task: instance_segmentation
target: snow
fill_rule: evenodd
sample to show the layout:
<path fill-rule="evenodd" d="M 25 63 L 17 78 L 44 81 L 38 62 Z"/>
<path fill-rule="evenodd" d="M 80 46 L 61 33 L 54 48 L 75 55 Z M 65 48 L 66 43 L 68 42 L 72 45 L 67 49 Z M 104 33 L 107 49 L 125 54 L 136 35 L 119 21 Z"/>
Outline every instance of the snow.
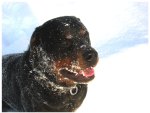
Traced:
<path fill-rule="evenodd" d="M 65 26 L 69 26 L 69 24 L 67 23 L 65 23 Z"/>
<path fill-rule="evenodd" d="M 144 112 L 145 113 L 149 113 L 150 111 L 149 107 L 150 105 L 150 81 L 149 83 L 150 77 L 150 61 L 149 46 L 145 44 L 143 44 L 126 50 L 120 53 L 112 55 L 112 56 L 105 58 L 100 59 L 100 61 L 97 67 L 96 68 L 96 76 L 94 80 L 89 84 L 89 88 L 86 99 L 85 100 L 81 107 L 77 110 L 77 112 L 102 113 L 140 113 Z"/>
<path fill-rule="evenodd" d="M 147 38 L 148 20 L 148 3 L 146 2 L 108 2 L 90 1 L 80 0 L 82 1 L 74 0 L 66 0 L 60 1 L 56 0 L 55 2 L 45 0 L 45 2 L 41 1 L 34 3 L 36 2 L 32 0 L 23 2 L 11 2 L 6 0 L 2 6 L 2 17 L 3 23 L 2 34 L 3 54 L 14 53 L 25 51 L 28 47 L 30 38 L 35 28 L 50 19 L 60 16 L 72 15 L 80 18 L 83 23 L 87 28 L 90 34 L 91 41 L 94 48 L 98 49 L 103 48 L 100 46 L 107 44 L 108 41 L 114 42 L 119 41 L 115 46 L 119 43 L 123 44 L 125 42 L 129 43 L 129 41 L 132 46 L 135 43 L 148 42 Z M 21 44 L 21 48 L 18 48 L 20 45 Z M 21 12 L 17 11 L 21 10 Z"/>
<path fill-rule="evenodd" d="M 48 20 L 60 16 L 72 15 L 80 18 L 83 23 L 89 31 L 92 44 L 93 47 L 99 52 L 100 60 L 97 67 L 95 69 L 96 76 L 94 80 L 89 83 L 89 89 L 86 97 L 83 103 L 77 112 L 81 112 L 114 113 L 150 113 L 149 105 L 150 107 L 150 72 L 149 68 L 150 62 L 149 57 L 150 59 L 148 40 L 148 4 L 146 1 L 138 2 L 132 2 L 116 1 L 118 2 L 110 1 L 103 2 L 88 0 L 64 0 L 62 1 L 58 0 L 52 1 L 48 0 L 42 1 L 34 1 L 32 0 L 20 2 L 10 2 L 9 0 L 5 0 L 2 5 L 2 54 L 16 53 L 25 51 L 28 47 L 30 38 L 35 28 L 43 23 Z M 64 24 L 67 26 L 69 24 Z"/>

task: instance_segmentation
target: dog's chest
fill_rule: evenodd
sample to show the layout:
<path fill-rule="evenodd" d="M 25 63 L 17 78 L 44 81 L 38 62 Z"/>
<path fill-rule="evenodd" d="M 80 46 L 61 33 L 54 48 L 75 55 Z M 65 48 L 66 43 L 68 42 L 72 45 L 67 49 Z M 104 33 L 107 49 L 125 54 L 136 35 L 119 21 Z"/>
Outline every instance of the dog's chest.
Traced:
<path fill-rule="evenodd" d="M 77 90 L 69 91 L 61 93 L 59 92 L 46 89 L 41 88 L 39 87 L 34 89 L 34 92 L 32 89 L 32 105 L 35 105 L 33 106 L 34 111 L 65 111 L 63 112 L 69 111 L 67 112 L 71 111 L 75 111 L 82 103 L 86 95 L 87 91 L 87 86 L 85 85 L 78 85 L 77 88 L 78 88 Z"/>

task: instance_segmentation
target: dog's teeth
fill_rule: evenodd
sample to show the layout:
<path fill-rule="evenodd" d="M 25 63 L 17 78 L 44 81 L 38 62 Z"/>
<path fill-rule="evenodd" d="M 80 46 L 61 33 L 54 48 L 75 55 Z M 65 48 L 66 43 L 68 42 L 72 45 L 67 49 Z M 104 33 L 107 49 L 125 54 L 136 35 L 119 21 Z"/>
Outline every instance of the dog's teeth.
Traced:
<path fill-rule="evenodd" d="M 84 72 L 82 71 L 79 73 L 82 74 L 84 77 Z"/>

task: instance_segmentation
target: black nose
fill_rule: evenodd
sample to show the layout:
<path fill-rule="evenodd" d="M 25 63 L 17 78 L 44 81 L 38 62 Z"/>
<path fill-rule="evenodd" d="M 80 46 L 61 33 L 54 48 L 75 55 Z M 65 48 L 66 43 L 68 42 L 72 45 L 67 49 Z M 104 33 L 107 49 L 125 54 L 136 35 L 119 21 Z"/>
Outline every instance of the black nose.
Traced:
<path fill-rule="evenodd" d="M 85 60 L 85 61 L 88 65 L 89 66 L 93 66 L 97 64 L 98 60 L 98 54 L 95 49 L 94 49 L 90 47 L 91 48 L 88 48 L 84 49 L 83 53 L 83 57 Z"/>
<path fill-rule="evenodd" d="M 90 61 L 88 62 L 92 61 L 92 60 L 95 56 L 92 51 L 86 51 L 84 54 L 84 56 L 85 60 Z"/>

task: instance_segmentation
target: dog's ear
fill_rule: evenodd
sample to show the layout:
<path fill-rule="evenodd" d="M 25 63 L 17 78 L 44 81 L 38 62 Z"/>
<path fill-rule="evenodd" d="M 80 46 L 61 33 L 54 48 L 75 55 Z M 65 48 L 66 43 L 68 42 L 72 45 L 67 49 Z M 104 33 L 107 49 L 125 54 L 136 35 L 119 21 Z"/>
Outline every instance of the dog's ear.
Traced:
<path fill-rule="evenodd" d="M 36 67 L 38 64 L 38 56 L 41 54 L 39 53 L 42 41 L 42 38 L 41 33 L 42 33 L 41 29 L 42 31 L 41 26 L 40 26 L 36 28 L 31 37 L 30 43 L 28 51 L 30 51 L 30 55 L 29 56 L 30 62 L 32 67 Z"/>
<path fill-rule="evenodd" d="M 31 37 L 30 43 L 29 50 L 31 50 L 38 46 L 42 43 L 41 38 L 41 27 L 40 26 L 36 28 Z"/>

